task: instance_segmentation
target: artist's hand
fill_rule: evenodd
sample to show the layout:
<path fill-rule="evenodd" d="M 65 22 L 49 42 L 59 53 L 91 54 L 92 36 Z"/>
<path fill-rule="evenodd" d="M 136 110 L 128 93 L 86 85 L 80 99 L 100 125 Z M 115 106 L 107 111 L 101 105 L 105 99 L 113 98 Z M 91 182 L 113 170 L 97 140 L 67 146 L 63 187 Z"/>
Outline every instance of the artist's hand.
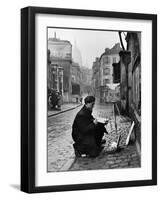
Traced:
<path fill-rule="evenodd" d="M 98 122 L 97 119 L 94 119 L 93 122 L 96 126 Z"/>
<path fill-rule="evenodd" d="M 109 121 L 110 120 L 105 120 L 104 124 L 107 125 Z"/>

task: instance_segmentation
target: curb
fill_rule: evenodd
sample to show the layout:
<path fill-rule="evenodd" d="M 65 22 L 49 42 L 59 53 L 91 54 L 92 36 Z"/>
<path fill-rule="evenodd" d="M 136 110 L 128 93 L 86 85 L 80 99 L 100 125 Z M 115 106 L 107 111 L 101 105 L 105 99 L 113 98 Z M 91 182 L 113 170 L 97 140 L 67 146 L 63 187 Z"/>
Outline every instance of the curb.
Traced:
<path fill-rule="evenodd" d="M 82 105 L 83 104 L 80 104 L 76 106 L 62 111 L 49 115 L 48 114 L 48 118 L 54 116 L 58 115 L 63 113 L 74 109 Z"/>

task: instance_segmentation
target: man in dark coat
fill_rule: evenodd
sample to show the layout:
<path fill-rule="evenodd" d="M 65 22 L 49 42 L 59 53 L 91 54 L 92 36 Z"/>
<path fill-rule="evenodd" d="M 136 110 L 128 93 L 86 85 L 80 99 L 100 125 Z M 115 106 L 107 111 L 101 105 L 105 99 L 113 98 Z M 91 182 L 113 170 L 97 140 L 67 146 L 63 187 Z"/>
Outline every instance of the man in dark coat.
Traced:
<path fill-rule="evenodd" d="M 75 143 L 73 145 L 75 152 L 76 156 L 81 156 L 81 154 L 85 154 L 91 156 L 89 157 L 94 157 L 98 156 L 101 150 L 102 150 L 102 146 L 101 146 L 105 141 L 102 140 L 103 137 L 105 132 L 107 133 L 107 132 L 104 126 L 105 124 L 97 122 L 97 120 L 93 118 L 92 113 L 93 108 L 95 103 L 95 97 L 91 96 L 87 96 L 84 101 L 86 103 L 85 104 L 82 109 L 78 112 L 74 120 L 72 128 L 72 137 Z"/>

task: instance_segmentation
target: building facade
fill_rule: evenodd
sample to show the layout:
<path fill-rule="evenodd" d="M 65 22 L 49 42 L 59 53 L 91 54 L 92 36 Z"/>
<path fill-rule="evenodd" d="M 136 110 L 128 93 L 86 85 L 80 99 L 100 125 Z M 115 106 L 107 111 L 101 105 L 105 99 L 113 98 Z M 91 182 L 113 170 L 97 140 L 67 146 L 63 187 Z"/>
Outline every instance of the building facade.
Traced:
<path fill-rule="evenodd" d="M 66 40 L 61 40 L 57 38 L 56 37 L 56 33 L 54 38 L 49 38 L 48 41 L 48 49 L 50 50 L 50 54 L 51 68 L 53 74 L 53 78 L 56 86 L 55 87 L 62 93 L 64 102 L 70 102 L 71 98 L 72 90 L 71 80 L 72 62 L 72 46 L 70 42 Z"/>
<path fill-rule="evenodd" d="M 135 123 L 135 132 L 138 146 L 141 148 L 141 33 L 139 32 L 129 32 L 127 35 L 126 39 L 127 43 L 127 50 L 131 52 L 131 62 L 129 63 L 128 70 L 128 83 L 129 87 L 128 94 L 128 98 L 129 114 L 134 121 Z"/>
<path fill-rule="evenodd" d="M 87 95 L 92 94 L 93 94 L 92 87 L 92 69 L 85 67 L 81 67 L 82 77 L 82 92 Z"/>
<path fill-rule="evenodd" d="M 71 78 L 72 83 L 71 81 L 72 87 L 72 101 L 77 102 L 78 100 L 79 99 L 80 99 L 82 92 L 82 72 L 81 72 L 79 64 L 74 62 L 73 60 L 72 65 L 72 80 Z"/>
<path fill-rule="evenodd" d="M 77 45 L 76 41 L 75 40 L 72 50 L 72 57 L 74 61 L 74 62 L 78 63 L 81 68 L 82 66 L 82 56 L 80 51 Z"/>
<path fill-rule="evenodd" d="M 108 84 L 112 84 L 115 83 L 114 80 L 113 73 L 114 75 L 113 67 L 113 63 L 115 63 L 119 62 L 120 58 L 119 53 L 121 50 L 120 44 L 118 43 L 111 48 L 112 49 L 106 48 L 104 53 L 101 55 L 100 60 L 100 81 L 101 79 L 100 88 L 100 102 L 104 103 L 107 102 L 107 98 L 109 90 L 108 85 Z"/>
<path fill-rule="evenodd" d="M 100 60 L 97 56 L 96 59 L 93 63 L 92 70 L 92 84 L 93 94 L 96 98 L 96 100 L 99 100 L 100 98 L 100 87 L 101 83 L 100 74 Z"/>
<path fill-rule="evenodd" d="M 128 33 L 126 38 L 127 44 L 127 50 L 131 52 L 131 62 L 129 63 L 128 70 L 128 74 L 129 92 L 129 103 L 130 107 L 132 105 L 139 115 L 141 114 L 141 49 L 140 51 L 141 43 L 141 33 Z"/>
<path fill-rule="evenodd" d="M 131 118 L 135 123 L 135 134 L 139 148 L 141 147 L 141 95 L 141 33 L 137 32 L 128 32 L 126 38 L 127 46 L 127 50 L 123 51 L 120 52 L 120 81 L 121 101 L 121 109 L 122 113 L 124 113 L 130 116 Z"/>
<path fill-rule="evenodd" d="M 53 87 L 53 78 L 51 68 L 50 52 L 50 51 L 48 48 L 47 53 L 47 85 L 48 89 L 54 88 Z"/>
<path fill-rule="evenodd" d="M 120 67 L 121 73 L 120 71 L 121 93 L 122 109 L 129 113 L 132 108 L 140 115 L 141 111 L 141 60 L 140 43 L 141 33 L 138 33 L 128 32 L 126 37 L 127 45 L 127 50 L 125 51 L 121 51 L 120 54 Z"/>

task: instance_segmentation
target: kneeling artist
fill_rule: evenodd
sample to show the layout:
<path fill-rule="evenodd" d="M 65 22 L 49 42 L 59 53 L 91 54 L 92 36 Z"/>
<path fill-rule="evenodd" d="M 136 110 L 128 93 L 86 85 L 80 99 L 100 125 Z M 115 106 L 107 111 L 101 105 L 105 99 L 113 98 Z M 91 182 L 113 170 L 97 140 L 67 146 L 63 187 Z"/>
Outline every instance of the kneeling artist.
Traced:
<path fill-rule="evenodd" d="M 98 156 L 102 149 L 103 149 L 102 144 L 106 142 L 105 140 L 102 140 L 104 133 L 108 133 L 107 132 L 104 126 L 108 123 L 101 123 L 96 120 L 92 115 L 92 111 L 95 104 L 95 97 L 91 96 L 87 96 L 84 100 L 85 104 L 82 109 L 78 112 L 74 120 L 72 127 L 72 137 L 75 143 L 73 145 L 75 151 L 75 155 L 78 156 L 82 156 L 80 155 L 85 154 L 89 156 L 90 157 L 94 157 Z"/>

